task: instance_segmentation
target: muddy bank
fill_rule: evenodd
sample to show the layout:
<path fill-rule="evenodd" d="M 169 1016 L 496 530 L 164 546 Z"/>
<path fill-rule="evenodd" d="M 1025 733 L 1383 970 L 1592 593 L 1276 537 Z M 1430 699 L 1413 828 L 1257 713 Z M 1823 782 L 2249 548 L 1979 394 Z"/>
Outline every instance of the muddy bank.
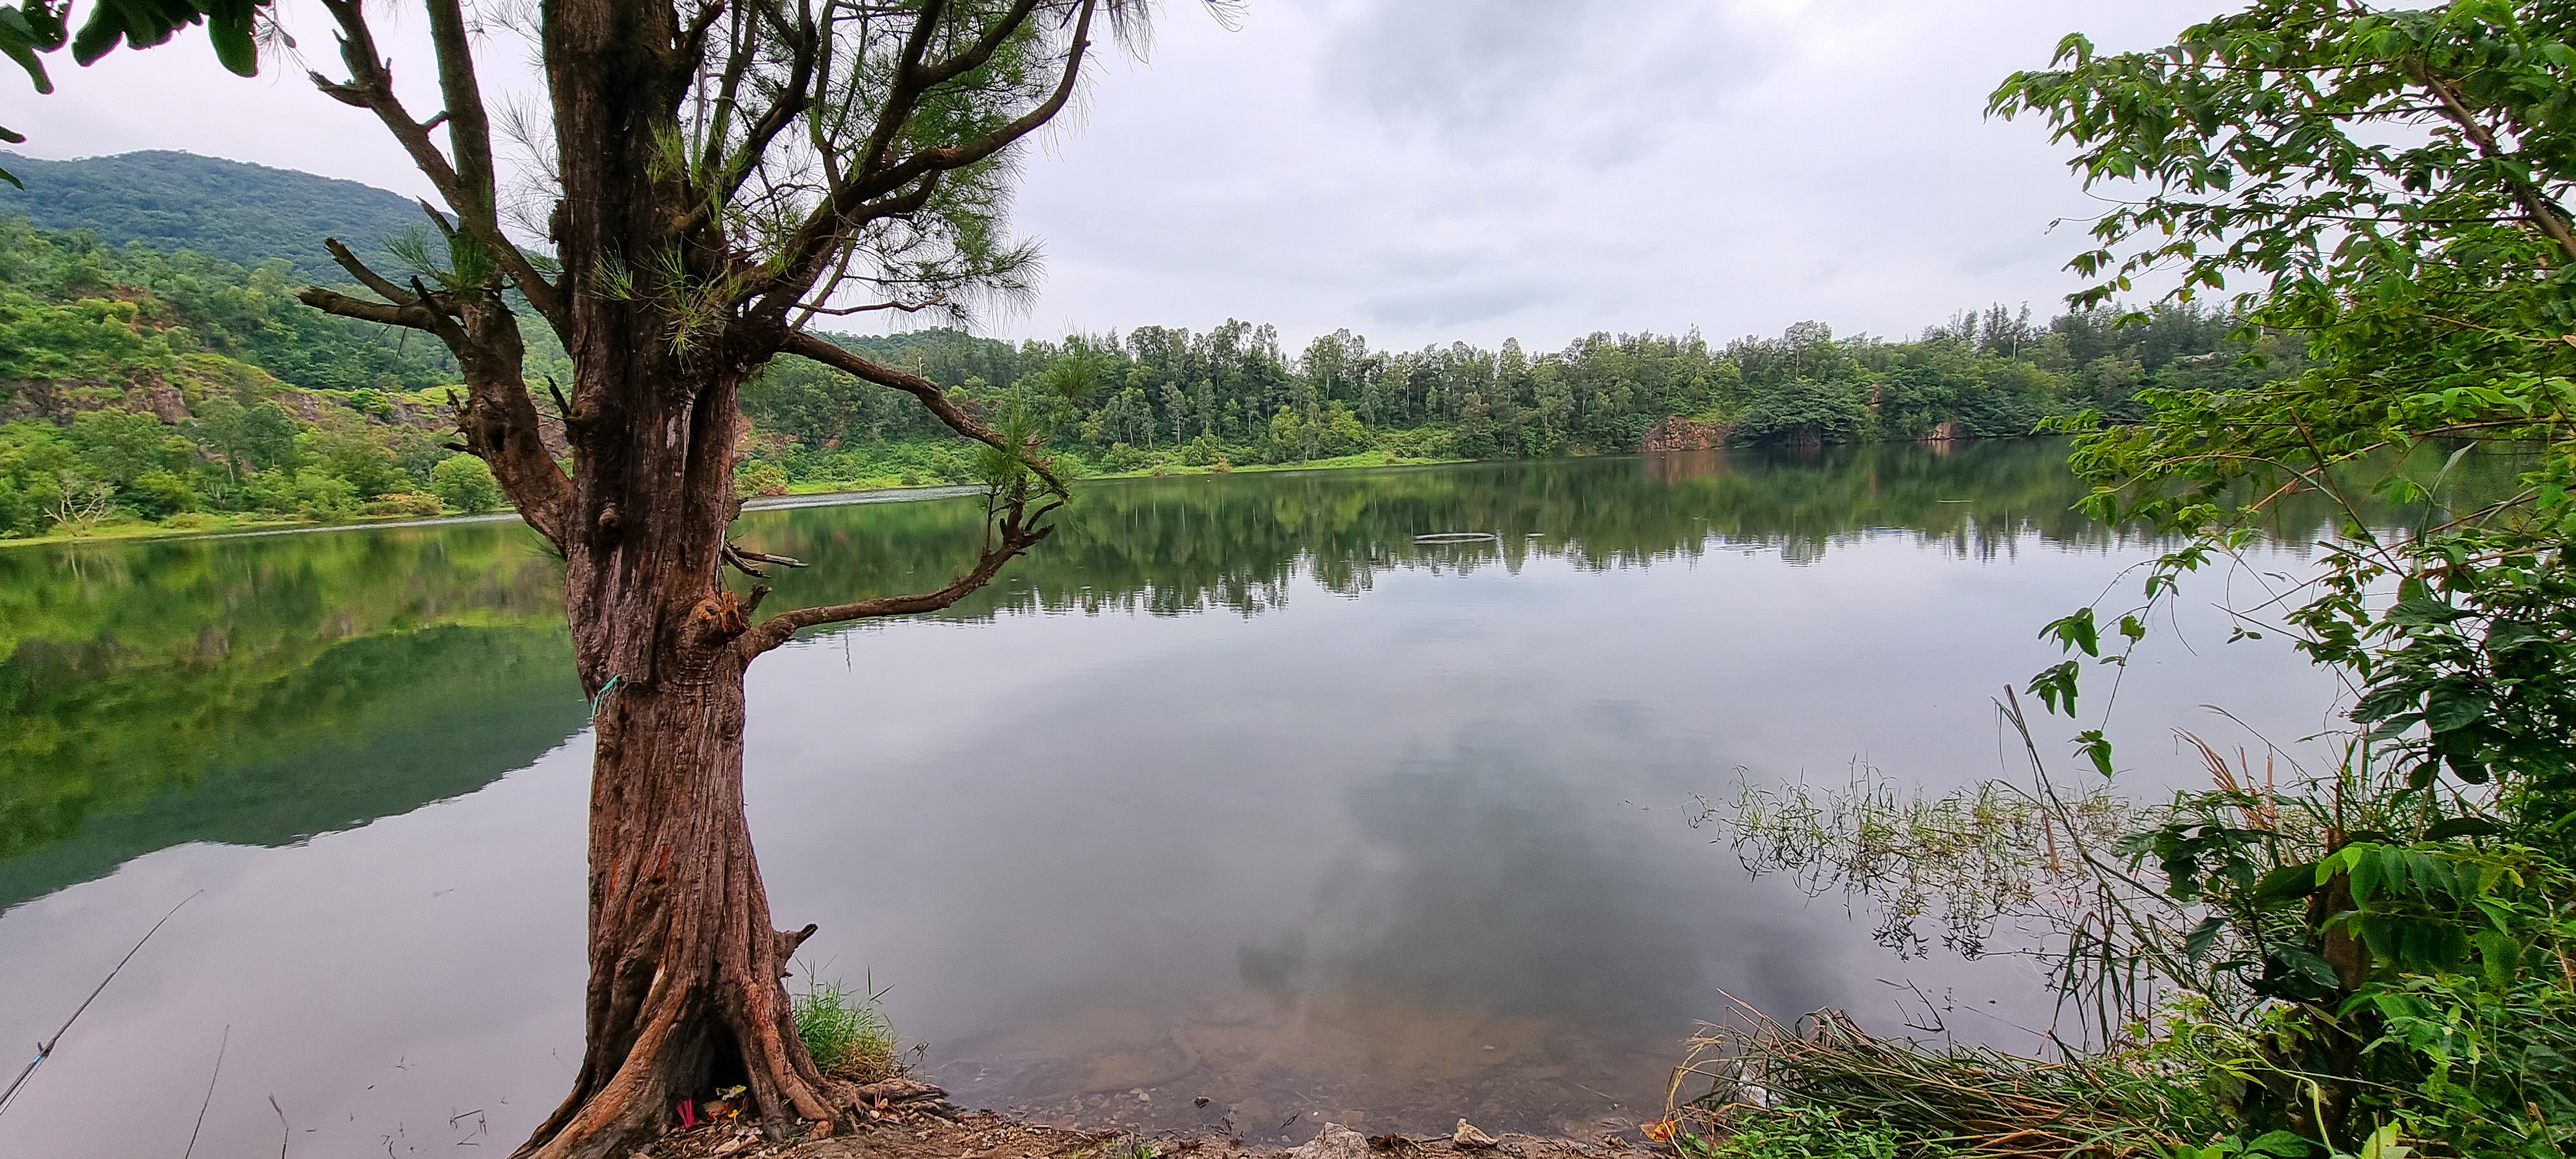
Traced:
<path fill-rule="evenodd" d="M 1050 1125 L 982 1111 L 951 1118 L 936 1113 L 895 1111 L 852 1132 L 825 1139 L 780 1143 L 767 1142 L 752 1128 L 705 1122 L 675 1133 L 637 1154 L 638 1159 L 1610 1159 L 1616 1155 L 1642 1159 L 1649 1154 L 1631 1133 L 1609 1132 L 1589 1140 L 1519 1134 L 1446 1136 L 1366 1135 L 1337 1123 L 1320 1124 L 1307 1142 L 1296 1147 L 1262 1146 L 1215 1131 L 1140 1133 Z"/>

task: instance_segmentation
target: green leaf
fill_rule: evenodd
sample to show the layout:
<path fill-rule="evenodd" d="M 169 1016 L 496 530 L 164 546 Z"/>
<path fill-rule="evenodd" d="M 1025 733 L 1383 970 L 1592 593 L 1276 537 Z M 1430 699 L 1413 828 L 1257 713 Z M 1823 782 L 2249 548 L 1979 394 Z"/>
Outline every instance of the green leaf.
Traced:
<path fill-rule="evenodd" d="M 239 76 L 248 77 L 255 76 L 258 70 L 257 47 L 246 11 L 239 19 L 219 18 L 208 21 L 209 38 L 219 61 L 225 68 Z"/>
<path fill-rule="evenodd" d="M 2317 867 L 2313 862 L 2277 867 L 2264 873 L 2253 890 L 2252 900 L 2260 907 L 2269 908 L 2313 894 L 2318 889 Z"/>
<path fill-rule="evenodd" d="M 2101 729 L 2084 730 L 2078 737 L 2077 750 L 2086 755 L 2097 771 L 2106 778 L 2114 776 L 2112 757 L 2113 748 Z M 2069 702 L 2071 709 L 2072 697 L 2070 693 Z"/>
<path fill-rule="evenodd" d="M 2222 916 L 2214 915 L 2206 918 L 2187 934 L 2185 940 L 2185 949 L 2187 960 L 2195 964 L 2204 959 L 2209 951 L 2228 924 L 2228 920 Z"/>
<path fill-rule="evenodd" d="M 2312 1145 L 2304 1138 L 2285 1130 L 2274 1130 L 2257 1137 L 2245 1146 L 2248 1151 L 2293 1158 L 2309 1155 Z"/>
<path fill-rule="evenodd" d="M 2488 931 L 2476 935 L 2471 939 L 2478 952 L 2483 975 L 2491 986 L 2502 988 L 2509 985 L 2519 970 L 2523 955 L 2523 947 L 2519 941 L 2503 933 Z"/>
<path fill-rule="evenodd" d="M 2487 819 L 2474 817 L 2455 817 L 2442 820 L 2429 827 L 2425 834 L 2425 840 L 2438 841 L 2454 839 L 2460 837 L 2493 836 L 2503 832 L 2502 827 Z"/>
<path fill-rule="evenodd" d="M 2080 650 L 2089 657 L 2099 656 L 2099 634 L 2093 609 L 2086 607 L 2050 623 L 2041 629 L 2040 638 L 2055 638 L 2063 650 Z"/>
<path fill-rule="evenodd" d="M 2474 723 L 2486 716 L 2490 707 L 2489 698 L 2483 692 L 2448 681 L 2437 685 L 2428 693 L 2424 718 L 2427 726 L 2434 733 L 2450 732 Z"/>
<path fill-rule="evenodd" d="M 2039 697 L 2047 711 L 2061 712 L 2070 717 L 2075 715 L 2079 670 L 2076 662 L 2070 659 L 2034 675 L 2027 690 Z"/>
<path fill-rule="evenodd" d="M 2272 948 L 2271 957 L 2295 975 L 2328 990 L 2340 988 L 2340 980 L 2330 965 L 2317 955 L 2301 947 L 2283 945 Z"/>
<path fill-rule="evenodd" d="M 2408 626 L 2435 626 L 2450 623 L 2471 614 L 2444 601 L 2432 598 L 2415 598 L 2400 601 L 2390 608 L 2386 618 L 2390 623 Z"/>

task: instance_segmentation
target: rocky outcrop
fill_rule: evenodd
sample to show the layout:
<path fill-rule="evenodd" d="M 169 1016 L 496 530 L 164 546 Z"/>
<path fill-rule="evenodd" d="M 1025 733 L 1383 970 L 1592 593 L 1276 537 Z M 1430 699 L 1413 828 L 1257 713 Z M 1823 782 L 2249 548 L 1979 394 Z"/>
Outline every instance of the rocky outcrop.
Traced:
<path fill-rule="evenodd" d="M 128 408 L 153 414 L 162 423 L 174 425 L 181 424 L 193 417 L 183 393 L 157 371 L 146 368 L 135 374 L 135 384 L 129 391 L 125 401 Z"/>
<path fill-rule="evenodd" d="M 1724 424 L 1697 421 L 1676 415 L 1665 417 L 1646 432 L 1641 450 L 1645 452 L 1710 450 L 1722 447 L 1730 430 Z"/>

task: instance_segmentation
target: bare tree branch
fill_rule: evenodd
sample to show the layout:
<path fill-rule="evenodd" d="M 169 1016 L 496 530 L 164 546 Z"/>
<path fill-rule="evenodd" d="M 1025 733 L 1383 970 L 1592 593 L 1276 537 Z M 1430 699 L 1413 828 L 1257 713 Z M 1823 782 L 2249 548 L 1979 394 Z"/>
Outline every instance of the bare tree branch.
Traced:
<path fill-rule="evenodd" d="M 888 310 L 906 313 L 914 313 L 947 305 L 944 299 L 918 302 L 884 301 L 844 307 L 808 307 L 803 312 L 803 317 L 808 318 L 819 315 L 844 316 Z"/>
<path fill-rule="evenodd" d="M 493 161 L 489 115 L 480 90 L 460 0 L 426 0 L 438 68 L 457 186 L 447 199 L 468 232 L 494 254 L 513 283 L 549 323 L 562 324 L 557 292 L 499 227 L 497 171 Z"/>
<path fill-rule="evenodd" d="M 982 550 L 972 568 L 934 591 L 799 609 L 772 616 L 749 630 L 740 644 L 746 662 L 786 642 L 799 630 L 826 624 L 934 611 L 945 608 L 987 584 L 1007 562 L 1052 533 L 1053 527 L 1033 527 L 1021 521 L 1015 502 L 1001 514 L 1000 538 Z M 1049 506 L 1040 510 L 1040 518 L 1053 507 Z"/>
<path fill-rule="evenodd" d="M 790 557 L 751 551 L 740 547 L 728 539 L 721 550 L 722 562 L 752 577 L 764 579 L 771 577 L 765 565 L 801 568 L 807 566 L 804 562 Z"/>
<path fill-rule="evenodd" d="M 429 138 L 427 124 L 410 116 L 393 92 L 389 65 L 379 52 L 363 10 L 362 0 L 321 0 L 340 28 L 341 56 L 352 78 L 346 83 L 334 83 L 318 73 L 307 73 L 317 88 L 340 102 L 374 112 L 451 207 L 459 202 L 457 171 Z"/>
<path fill-rule="evenodd" d="M 1080 64 L 1089 46 L 1088 31 L 1097 0 L 1086 0 L 1078 17 L 1059 84 L 1046 100 L 981 139 L 963 144 L 921 150 L 877 175 L 873 184 L 878 189 L 895 189 L 929 172 L 951 170 L 980 162 L 1045 124 L 1067 104 L 1077 83 Z"/>
<path fill-rule="evenodd" d="M 472 67 L 470 45 L 457 0 L 432 0 L 429 6 L 444 99 L 449 107 L 425 122 L 412 118 L 393 91 L 390 68 L 378 50 L 360 0 L 321 0 L 340 28 L 341 55 L 352 79 L 338 84 L 316 73 L 307 74 L 318 89 L 342 103 L 373 111 L 461 220 L 467 232 L 493 254 L 519 291 L 551 322 L 561 325 L 559 295 L 499 228 L 495 171 L 491 153 L 489 120 Z M 443 123 L 458 154 L 454 162 L 439 150 L 429 133 Z"/>
<path fill-rule="evenodd" d="M 364 264 L 348 247 L 335 237 L 325 238 L 324 246 L 337 264 L 347 271 L 362 285 L 397 306 L 415 305 L 419 300 Z"/>
<path fill-rule="evenodd" d="M 2452 81 L 2434 74 L 2421 58 L 2409 58 L 2408 69 L 2437 97 L 2442 115 L 2456 125 L 2483 158 L 2495 160 L 2508 157 L 2493 134 L 2464 101 Z M 2530 181 L 2507 177 L 2504 182 L 2533 225 L 2557 244 L 2566 257 L 2576 260 L 2576 228 L 2572 228 L 2566 210 Z"/>
<path fill-rule="evenodd" d="M 741 159 L 738 163 L 724 163 L 722 156 L 726 149 L 721 131 L 710 132 L 708 150 L 711 159 L 726 166 L 720 170 L 710 165 L 709 171 L 722 185 L 708 193 L 705 203 L 712 205 L 730 201 L 758 168 L 758 159 L 766 154 L 774 140 L 808 108 L 813 97 L 809 90 L 820 48 L 821 35 L 808 12 L 799 21 L 789 73 L 778 97 L 748 130 L 737 154 Z"/>
<path fill-rule="evenodd" d="M 1065 486 L 1046 461 L 1025 445 L 1018 445 L 956 405 L 937 384 L 920 376 L 876 363 L 804 331 L 790 333 L 781 346 L 782 352 L 800 355 L 868 381 L 913 395 L 938 418 L 958 434 L 1015 455 L 1056 494 L 1065 494 Z"/>
<path fill-rule="evenodd" d="M 865 174 L 874 171 L 891 149 L 902 124 L 910 118 L 921 94 L 914 81 L 944 14 L 943 0 L 924 0 L 895 70 L 894 82 L 880 110 L 877 122 L 859 153 L 860 173 Z M 1004 27 L 1017 28 L 1016 23 Z"/>
<path fill-rule="evenodd" d="M 295 291 L 296 298 L 307 305 L 336 316 L 417 330 L 435 335 L 438 331 L 433 311 L 415 301 L 407 304 L 394 304 L 373 302 L 317 287 L 306 286 Z"/>
<path fill-rule="evenodd" d="M 1035 11 L 1039 0 L 1019 0 L 1007 13 L 1000 17 L 984 37 L 964 51 L 938 65 L 915 69 L 906 79 L 916 92 L 930 89 L 982 66 Z"/>
<path fill-rule="evenodd" d="M 684 61 L 698 61 L 703 59 L 706 40 L 714 22 L 734 8 L 723 0 L 705 0 L 704 5 L 689 23 L 676 46 L 678 56 Z M 736 53 L 735 59 L 743 59 L 745 54 Z"/>
<path fill-rule="evenodd" d="M 413 280 L 413 295 L 426 309 L 432 332 L 446 342 L 461 360 L 476 353 L 474 339 L 466 327 L 460 324 L 453 306 L 442 301 L 416 276 Z"/>

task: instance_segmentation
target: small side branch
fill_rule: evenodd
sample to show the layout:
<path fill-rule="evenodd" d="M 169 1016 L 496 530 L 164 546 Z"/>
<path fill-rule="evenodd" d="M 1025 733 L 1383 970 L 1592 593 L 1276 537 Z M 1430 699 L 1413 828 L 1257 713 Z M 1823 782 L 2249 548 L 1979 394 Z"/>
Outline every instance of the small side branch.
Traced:
<path fill-rule="evenodd" d="M 755 578 L 766 579 L 772 574 L 765 567 L 774 566 L 797 568 L 808 566 L 802 561 L 789 557 L 746 550 L 727 540 L 721 550 L 721 562 Z"/>
<path fill-rule="evenodd" d="M 1024 519 L 1023 497 L 1014 497 L 998 514 L 997 535 L 989 539 L 972 568 L 938 590 L 799 609 L 772 616 L 751 629 L 742 640 L 742 655 L 746 662 L 788 641 L 798 630 L 827 624 L 927 612 L 945 609 L 988 583 L 1010 559 L 1017 557 L 1053 532 L 1052 526 L 1032 526 L 1056 505 L 1050 503 Z"/>
<path fill-rule="evenodd" d="M 2507 152 L 2489 128 L 2466 103 L 2453 82 L 2432 72 L 2428 64 L 2420 58 L 2410 58 L 2406 64 L 2417 80 L 2434 94 L 2441 114 L 2453 123 L 2483 158 L 2493 161 L 2519 160 Z M 2508 177 L 2503 182 L 2533 225 L 2557 244 L 2564 256 L 2576 261 L 2576 225 L 2572 225 L 2566 211 L 2536 185 L 2527 180 Z"/>
<path fill-rule="evenodd" d="M 805 332 L 792 332 L 780 347 L 783 352 L 800 355 L 867 381 L 911 394 L 956 433 L 1017 456 L 1056 495 L 1066 494 L 1065 486 L 1044 459 L 961 409 L 936 383 L 913 374 L 880 364 Z"/>
<path fill-rule="evenodd" d="M 364 264 L 348 247 L 335 237 L 326 237 L 324 244 L 332 259 L 361 284 L 397 306 L 415 305 L 418 299 L 398 287 L 388 279 Z"/>
<path fill-rule="evenodd" d="M 336 316 L 417 330 L 435 335 L 440 334 L 442 319 L 430 309 L 415 300 L 403 304 L 373 302 L 309 285 L 295 291 L 295 296 L 306 305 Z"/>

